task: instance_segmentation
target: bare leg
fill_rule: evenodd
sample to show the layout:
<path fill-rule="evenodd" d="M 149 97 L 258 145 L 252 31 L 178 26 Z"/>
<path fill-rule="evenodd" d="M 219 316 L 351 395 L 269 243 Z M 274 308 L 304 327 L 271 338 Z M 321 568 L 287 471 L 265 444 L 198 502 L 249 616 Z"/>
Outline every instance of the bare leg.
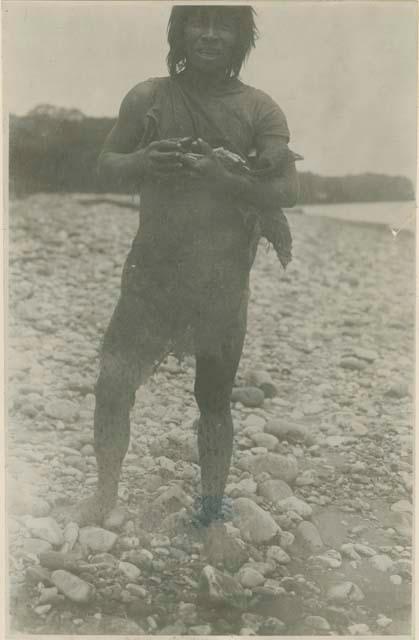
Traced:
<path fill-rule="evenodd" d="M 230 405 L 231 392 L 242 351 L 246 328 L 246 306 L 241 311 L 240 319 L 231 335 L 222 343 L 220 349 L 211 354 L 198 352 L 196 362 L 195 396 L 200 410 L 200 417 L 198 427 L 198 445 L 201 470 L 202 502 L 204 520 L 210 521 L 220 515 L 222 500 L 230 468 L 233 444 L 233 424 Z"/>

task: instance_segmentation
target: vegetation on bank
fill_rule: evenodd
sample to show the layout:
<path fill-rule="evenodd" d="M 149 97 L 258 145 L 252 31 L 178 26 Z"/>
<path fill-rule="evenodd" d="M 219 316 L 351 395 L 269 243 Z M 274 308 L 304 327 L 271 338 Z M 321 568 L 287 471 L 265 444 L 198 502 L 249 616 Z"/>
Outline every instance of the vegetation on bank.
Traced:
<path fill-rule="evenodd" d="M 48 105 L 41 105 L 24 117 L 10 115 L 9 141 L 10 154 L 9 161 L 11 195 L 19 197 L 38 192 L 105 192 L 110 190 L 108 184 L 101 184 L 96 172 L 96 163 L 103 141 L 115 122 L 113 118 L 96 118 L 86 117 L 78 110 L 59 109 Z M 300 204 L 353 202 L 394 201 L 414 200 L 414 189 L 411 181 L 403 176 L 392 176 L 370 173 L 355 175 L 327 177 L 308 172 L 300 172 L 301 189 Z"/>

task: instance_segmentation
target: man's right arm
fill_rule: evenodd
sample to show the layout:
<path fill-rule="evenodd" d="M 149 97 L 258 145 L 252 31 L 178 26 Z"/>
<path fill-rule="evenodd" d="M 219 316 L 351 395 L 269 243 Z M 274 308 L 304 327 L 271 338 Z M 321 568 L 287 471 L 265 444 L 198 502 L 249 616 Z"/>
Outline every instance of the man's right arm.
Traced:
<path fill-rule="evenodd" d="M 100 178 L 104 183 L 118 187 L 123 186 L 131 187 L 137 184 L 143 176 L 144 166 L 142 150 L 137 150 L 144 132 L 144 126 L 145 116 L 149 106 L 151 95 L 151 83 L 145 82 L 133 88 L 122 101 L 117 122 L 107 137 L 98 160 L 98 170 Z"/>

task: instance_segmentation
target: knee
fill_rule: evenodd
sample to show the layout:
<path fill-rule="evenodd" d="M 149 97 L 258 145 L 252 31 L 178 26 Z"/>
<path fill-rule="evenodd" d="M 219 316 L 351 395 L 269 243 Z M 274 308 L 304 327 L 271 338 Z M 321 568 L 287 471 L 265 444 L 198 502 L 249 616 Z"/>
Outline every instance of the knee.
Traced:
<path fill-rule="evenodd" d="M 95 386 L 95 394 L 97 402 L 110 408 L 122 405 L 134 406 L 136 387 L 133 377 L 127 369 L 114 357 L 107 356 L 104 357 L 98 379 Z"/>
<path fill-rule="evenodd" d="M 194 392 L 197 403 L 201 411 L 214 413 L 230 411 L 230 402 L 232 386 L 232 382 L 228 378 L 223 371 L 212 371 L 210 370 L 204 373 L 198 373 L 195 382 Z"/>

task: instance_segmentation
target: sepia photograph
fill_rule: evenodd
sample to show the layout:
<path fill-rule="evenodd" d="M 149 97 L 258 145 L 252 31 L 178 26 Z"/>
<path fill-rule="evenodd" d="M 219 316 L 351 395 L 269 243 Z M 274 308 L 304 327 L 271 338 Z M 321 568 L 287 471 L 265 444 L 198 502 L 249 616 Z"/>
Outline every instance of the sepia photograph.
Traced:
<path fill-rule="evenodd" d="M 417 3 L 413 0 L 221 2 L 2 0 L 2 11 L 4 324 L 5 328 L 4 449 L 5 522 L 4 611 L 6 637 L 67 636 L 413 636 L 414 483 L 417 117 Z"/>

